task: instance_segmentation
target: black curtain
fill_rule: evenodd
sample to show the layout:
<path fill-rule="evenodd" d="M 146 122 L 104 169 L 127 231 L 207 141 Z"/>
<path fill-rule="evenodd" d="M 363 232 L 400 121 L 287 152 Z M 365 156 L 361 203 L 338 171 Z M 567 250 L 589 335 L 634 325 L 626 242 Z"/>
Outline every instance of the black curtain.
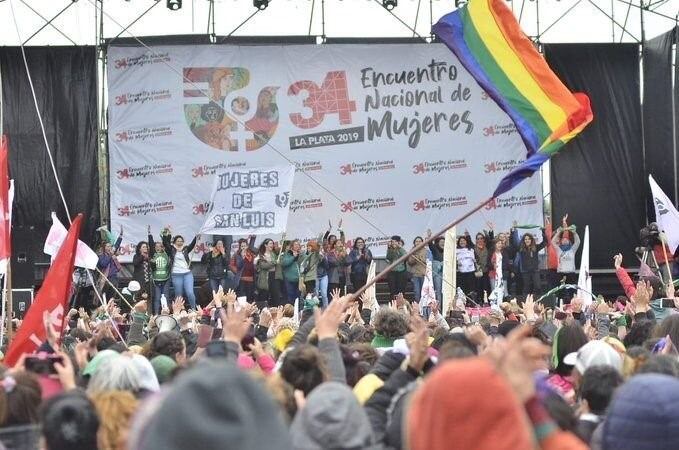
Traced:
<path fill-rule="evenodd" d="M 91 240 L 100 222 L 97 155 L 97 84 L 96 51 L 94 46 L 65 47 L 25 47 L 26 55 L 47 137 L 67 203 L 72 216 L 82 212 L 85 216 L 80 238 L 85 241 Z M 32 238 L 42 243 L 51 224 L 50 212 L 54 210 L 68 228 L 68 222 L 49 161 L 20 49 L 16 47 L 0 47 L 0 64 L 4 109 L 4 131 L 9 137 L 10 176 L 15 180 L 15 195 L 13 213 L 13 229 L 31 229 Z"/>
<path fill-rule="evenodd" d="M 570 143 L 551 160 L 551 190 L 553 218 L 558 224 L 563 214 L 568 213 L 570 222 L 577 225 L 582 237 L 585 225 L 590 225 L 590 267 L 595 268 L 612 268 L 612 256 L 619 251 L 624 253 L 626 266 L 638 265 L 632 251 L 638 244 L 638 232 L 645 222 L 644 195 L 646 191 L 643 168 L 642 143 L 639 96 L 638 44 L 550 44 L 544 46 L 545 56 L 550 66 L 571 90 L 588 93 L 591 101 L 595 119 L 581 135 Z"/>
<path fill-rule="evenodd" d="M 644 83 L 643 102 L 646 173 L 651 174 L 659 185 L 671 200 L 676 203 L 675 180 L 675 149 L 672 74 L 672 46 L 675 40 L 675 28 L 665 33 L 644 43 L 643 50 L 643 69 Z M 650 195 L 647 199 L 647 209 L 650 218 L 654 216 L 654 210 Z"/>

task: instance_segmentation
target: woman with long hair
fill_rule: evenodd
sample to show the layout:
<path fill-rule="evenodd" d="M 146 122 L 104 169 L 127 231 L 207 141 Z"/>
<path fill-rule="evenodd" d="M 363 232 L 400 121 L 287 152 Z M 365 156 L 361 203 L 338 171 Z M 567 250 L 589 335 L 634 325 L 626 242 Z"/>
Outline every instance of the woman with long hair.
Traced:
<path fill-rule="evenodd" d="M 303 276 L 306 292 L 311 293 L 317 292 L 320 290 L 318 284 L 318 275 L 326 276 L 327 261 L 324 254 L 321 251 L 319 243 L 314 240 L 312 240 L 307 243 L 307 251 L 300 264 L 300 276 Z M 327 288 L 325 293 L 321 293 L 321 297 L 323 301 L 323 307 L 327 306 Z"/>
<path fill-rule="evenodd" d="M 354 291 L 356 291 L 364 286 L 367 282 L 368 270 L 373 259 L 371 251 L 366 247 L 364 239 L 360 237 L 354 239 L 353 247 L 348 256 L 347 261 L 346 261 L 350 268 L 350 278 Z M 332 291 L 330 287 L 328 291 Z"/>
<path fill-rule="evenodd" d="M 221 240 L 217 240 L 209 252 L 205 253 L 202 258 L 202 263 L 206 265 L 209 284 L 212 291 L 218 292 L 220 285 L 225 292 L 228 288 L 227 281 L 227 272 L 229 267 L 229 263 L 223 241 Z"/>
<path fill-rule="evenodd" d="M 475 290 L 476 282 L 475 278 L 476 264 L 476 259 L 469 235 L 459 236 L 457 240 L 456 256 L 457 270 L 457 286 L 467 295 L 468 295 Z M 477 299 L 477 301 L 481 301 L 484 299 Z"/>
<path fill-rule="evenodd" d="M 492 253 L 488 245 L 490 240 L 486 234 L 480 232 L 476 234 L 475 239 L 474 253 L 476 262 L 477 271 L 475 272 L 476 280 L 476 287 L 477 297 L 480 301 L 484 299 L 484 293 L 490 294 L 491 288 L 489 273 L 490 260 Z"/>
<path fill-rule="evenodd" d="M 512 235 L 518 249 L 518 262 L 523 284 L 523 294 L 538 294 L 540 290 L 539 263 L 539 252 L 545 247 L 547 240 L 544 228 L 541 228 L 542 234 L 542 242 L 537 244 L 534 236 L 530 233 L 525 233 L 519 242 L 518 232 L 516 228 L 512 228 Z"/>
<path fill-rule="evenodd" d="M 183 236 L 179 235 L 172 236 L 171 230 L 168 226 L 162 234 L 164 247 L 170 258 L 171 266 L 171 275 L 175 296 L 187 297 L 191 310 L 196 310 L 196 299 L 194 291 L 194 278 L 191 269 L 191 255 L 196 243 L 197 237 L 192 238 L 194 239 L 186 246 Z"/>
<path fill-rule="evenodd" d="M 229 265 L 231 271 L 234 275 L 233 282 L 236 288 L 237 295 L 247 297 L 248 301 L 253 302 L 255 297 L 255 277 L 256 269 L 254 261 L 257 253 L 255 246 L 256 236 L 249 236 L 249 240 L 243 239 L 239 239 L 238 244 L 238 249 L 231 259 Z"/>
<path fill-rule="evenodd" d="M 332 292 L 336 289 L 340 289 L 342 285 L 341 274 L 349 263 L 345 247 L 339 240 L 335 242 L 334 247 L 329 250 L 326 256 L 328 268 L 328 292 Z"/>
<path fill-rule="evenodd" d="M 149 225 L 148 232 L 148 237 L 150 260 L 152 272 L 152 280 L 154 289 L 153 293 L 152 310 L 152 314 L 160 314 L 162 307 L 161 296 L 169 297 L 169 282 L 171 269 L 169 256 L 166 252 L 162 242 L 154 242 Z"/>
<path fill-rule="evenodd" d="M 152 268 L 149 243 L 145 241 L 141 241 L 136 246 L 133 258 L 133 278 L 138 282 L 141 287 L 141 293 L 146 292 L 150 300 L 154 292 L 152 274 Z M 152 304 L 152 300 L 148 303 Z"/>
<path fill-rule="evenodd" d="M 278 286 L 276 282 L 275 275 L 276 268 L 278 264 L 278 256 L 274 250 L 274 241 L 271 239 L 265 239 L 259 247 L 258 254 L 255 259 L 256 275 L 256 286 L 258 294 L 257 298 L 260 304 L 266 304 L 270 307 L 274 307 L 278 306 L 279 299 Z"/>
<path fill-rule="evenodd" d="M 432 256 L 432 279 L 437 301 L 441 306 L 442 300 L 443 263 L 443 258 L 445 242 L 445 238 L 442 236 L 436 238 L 436 239 L 428 245 Z M 429 228 L 427 231 L 427 238 L 431 237 L 432 233 Z"/>
<path fill-rule="evenodd" d="M 299 280 L 300 274 L 299 265 L 301 261 L 301 245 L 299 240 L 295 240 L 291 243 L 290 248 L 283 256 L 281 262 L 283 270 L 283 274 L 285 282 L 287 298 L 287 303 L 293 304 L 295 300 L 300 297 Z"/>
<path fill-rule="evenodd" d="M 117 257 L 122 242 L 123 234 L 123 228 L 121 225 L 119 237 L 112 243 L 108 240 L 103 241 L 100 247 L 97 268 L 103 273 L 110 283 L 116 288 L 118 287 L 118 274 L 122 267 Z M 109 285 L 101 275 L 97 284 L 97 288 L 102 294 L 106 294 L 107 298 L 114 298 L 116 294 L 115 289 Z"/>

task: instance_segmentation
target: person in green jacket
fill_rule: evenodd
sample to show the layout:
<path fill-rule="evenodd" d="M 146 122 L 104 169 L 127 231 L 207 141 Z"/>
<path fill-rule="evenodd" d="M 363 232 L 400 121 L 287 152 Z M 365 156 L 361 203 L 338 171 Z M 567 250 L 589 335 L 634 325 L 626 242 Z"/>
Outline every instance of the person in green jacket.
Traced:
<path fill-rule="evenodd" d="M 278 306 L 277 302 L 279 297 L 278 288 L 275 278 L 275 274 L 278 264 L 278 255 L 274 249 L 274 241 L 271 239 L 265 239 L 259 247 L 258 255 L 255 259 L 256 277 L 256 286 L 258 294 L 258 302 L 261 304 L 266 304 L 270 307 L 274 307 Z"/>
<path fill-rule="evenodd" d="M 399 294 L 405 294 L 407 283 L 407 274 L 405 262 L 402 262 L 389 272 L 388 277 L 388 281 L 390 292 L 392 298 Z M 389 265 L 407 253 L 403 247 L 404 243 L 400 236 L 394 235 L 388 243 L 388 248 L 386 256 L 386 260 Z"/>
<path fill-rule="evenodd" d="M 299 274 L 300 276 L 299 266 L 301 262 L 301 245 L 299 240 L 293 240 L 289 250 L 282 256 L 281 261 L 286 290 L 287 299 L 287 303 L 294 304 L 295 299 L 299 298 L 300 294 L 299 283 Z"/>
<path fill-rule="evenodd" d="M 161 296 L 168 297 L 169 293 L 170 264 L 169 257 L 166 252 L 162 242 L 155 242 L 149 228 L 148 239 L 150 254 L 150 259 L 152 271 L 152 276 L 154 288 L 154 293 L 152 311 L 154 315 L 160 314 L 162 309 L 161 300 Z"/>

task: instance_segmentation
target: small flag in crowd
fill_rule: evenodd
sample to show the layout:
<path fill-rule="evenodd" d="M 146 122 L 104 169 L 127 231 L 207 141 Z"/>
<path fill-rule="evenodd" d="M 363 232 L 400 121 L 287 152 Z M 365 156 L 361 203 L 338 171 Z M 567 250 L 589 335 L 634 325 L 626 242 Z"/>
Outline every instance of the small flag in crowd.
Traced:
<path fill-rule="evenodd" d="M 65 227 L 59 220 L 53 211 L 51 216 L 53 222 L 44 245 L 44 253 L 50 255 L 54 261 L 62 244 L 65 240 L 67 236 L 67 231 Z M 98 258 L 97 254 L 88 246 L 83 242 L 78 239 L 77 249 L 75 259 L 75 266 L 92 270 L 96 269 Z"/>
<path fill-rule="evenodd" d="M 466 5 L 442 17 L 433 28 L 434 33 L 454 52 L 460 61 L 484 90 L 512 119 L 528 150 L 527 159 L 501 180 L 494 193 L 496 197 L 509 190 L 538 170 L 545 161 L 571 139 L 578 135 L 593 118 L 588 97 L 580 93 L 573 94 L 557 77 L 536 49 L 533 43 L 522 31 L 518 22 L 504 0 L 470 0 Z"/>
<path fill-rule="evenodd" d="M 35 352 L 46 339 L 46 332 L 43 320 L 43 316 L 45 312 L 49 313 L 53 326 L 57 332 L 61 332 L 71 289 L 71 277 L 73 270 L 77 244 L 83 216 L 79 214 L 73 222 L 64 241 L 47 273 L 44 282 L 33 303 L 29 308 L 21 326 L 11 343 L 4 361 L 5 366 L 11 367 L 16 363 L 22 354 Z"/>
<path fill-rule="evenodd" d="M 11 255 L 11 217 L 13 194 L 13 188 L 9 179 L 8 158 L 8 139 L 5 134 L 0 137 L 0 274 L 6 274 L 7 270 L 7 266 Z"/>
<path fill-rule="evenodd" d="M 433 280 L 432 260 L 427 260 L 426 272 L 420 295 L 420 310 L 425 307 L 429 307 L 431 303 L 436 302 L 436 298 Z"/>
<path fill-rule="evenodd" d="M 655 210 L 656 222 L 659 228 L 664 234 L 671 253 L 673 254 L 679 246 L 679 212 L 674 206 L 672 202 L 665 194 L 650 174 L 649 181 Z"/>
<path fill-rule="evenodd" d="M 589 251 L 590 247 L 589 242 L 589 226 L 585 226 L 585 231 L 582 248 L 582 252 L 579 276 L 578 279 L 578 291 L 577 296 L 583 299 L 583 303 L 586 307 L 591 304 L 593 300 L 591 292 L 592 292 L 592 282 L 589 261 Z"/>

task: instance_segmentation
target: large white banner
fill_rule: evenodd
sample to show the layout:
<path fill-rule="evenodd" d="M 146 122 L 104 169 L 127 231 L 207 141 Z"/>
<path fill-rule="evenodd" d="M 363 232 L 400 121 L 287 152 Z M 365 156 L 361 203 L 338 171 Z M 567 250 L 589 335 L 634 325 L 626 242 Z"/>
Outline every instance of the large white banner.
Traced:
<path fill-rule="evenodd" d="M 190 240 L 199 231 L 205 219 L 214 174 L 226 170 L 294 163 L 297 171 L 291 197 L 287 237 L 315 238 L 330 220 L 335 225 L 341 217 L 348 239 L 362 236 L 375 255 L 384 255 L 390 235 L 402 235 L 408 244 L 430 227 L 434 231 L 490 196 L 500 179 L 525 157 L 525 148 L 511 120 L 479 87 L 447 48 L 438 44 L 387 45 L 211 46 L 170 46 L 153 48 L 111 47 L 108 56 L 111 227 L 124 226 L 123 260 L 130 258 L 137 241 L 146 239 L 147 224 L 156 232 L 167 225 Z M 474 233 L 492 220 L 497 230 L 508 229 L 514 219 L 520 223 L 541 223 L 541 181 L 535 176 L 485 207 L 458 228 Z M 198 244 L 195 252 L 205 251 L 205 245 Z"/>
<path fill-rule="evenodd" d="M 199 233 L 207 235 L 254 235 L 283 233 L 287 225 L 290 195 L 296 167 L 289 165 L 278 167 L 250 168 L 246 170 L 237 169 L 220 172 L 215 176 L 210 203 L 204 224 Z"/>

